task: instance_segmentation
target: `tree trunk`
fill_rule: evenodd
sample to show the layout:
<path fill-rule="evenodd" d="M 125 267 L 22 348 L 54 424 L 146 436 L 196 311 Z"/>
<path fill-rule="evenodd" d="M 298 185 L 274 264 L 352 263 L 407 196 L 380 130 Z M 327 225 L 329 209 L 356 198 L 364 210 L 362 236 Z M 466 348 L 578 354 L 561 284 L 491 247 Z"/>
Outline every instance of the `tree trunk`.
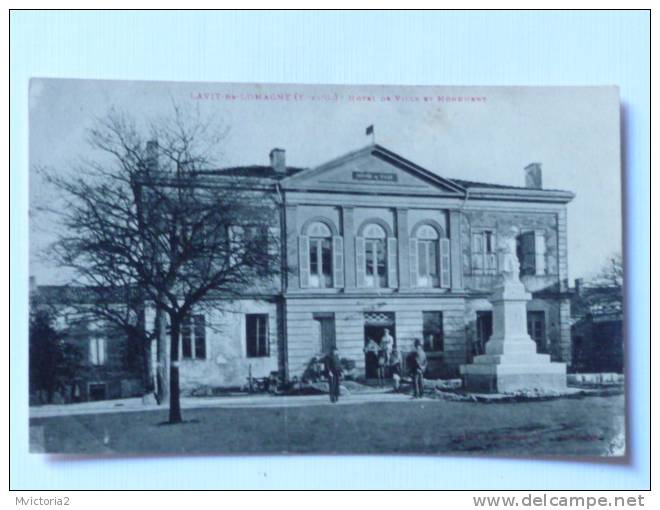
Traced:
<path fill-rule="evenodd" d="M 145 395 L 155 391 L 153 380 L 153 376 L 151 364 L 151 347 L 150 342 L 148 342 L 143 338 L 141 338 L 141 367 L 142 379 Z"/>
<path fill-rule="evenodd" d="M 166 326 L 167 324 L 166 315 L 159 306 L 156 310 L 155 324 L 157 343 L 157 360 L 158 400 L 160 404 L 164 404 L 168 401 L 169 395 L 169 367 L 170 361 L 169 350 L 169 340 L 166 333 Z"/>
<path fill-rule="evenodd" d="M 145 320 L 145 314 L 144 307 L 140 306 L 138 310 L 138 322 L 137 327 L 138 331 L 136 341 L 139 342 L 139 349 L 141 360 L 141 371 L 144 390 L 145 393 L 151 393 L 155 391 L 154 380 L 151 363 L 151 341 L 147 340 Z"/>
<path fill-rule="evenodd" d="M 179 372 L 179 360 L 178 351 L 180 324 L 179 318 L 170 316 L 170 371 L 170 392 L 169 423 L 173 424 L 182 422 L 180 403 Z"/>

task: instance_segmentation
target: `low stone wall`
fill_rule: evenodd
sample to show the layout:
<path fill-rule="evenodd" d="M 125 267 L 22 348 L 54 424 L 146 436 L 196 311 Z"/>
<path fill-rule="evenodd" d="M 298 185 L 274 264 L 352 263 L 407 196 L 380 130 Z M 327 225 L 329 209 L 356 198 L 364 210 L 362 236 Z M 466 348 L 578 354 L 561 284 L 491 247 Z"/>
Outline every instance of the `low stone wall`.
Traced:
<path fill-rule="evenodd" d="M 570 373 L 566 375 L 568 384 L 611 384 L 624 382 L 624 375 L 616 373 Z"/>

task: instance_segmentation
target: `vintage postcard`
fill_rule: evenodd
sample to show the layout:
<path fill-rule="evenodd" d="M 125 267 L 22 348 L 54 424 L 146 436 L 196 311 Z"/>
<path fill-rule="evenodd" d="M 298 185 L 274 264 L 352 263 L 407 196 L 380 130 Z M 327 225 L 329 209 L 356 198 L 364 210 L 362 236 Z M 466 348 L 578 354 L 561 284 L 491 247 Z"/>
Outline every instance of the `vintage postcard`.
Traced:
<path fill-rule="evenodd" d="M 34 453 L 101 454 L 207 453 L 336 453 L 596 457 L 626 456 L 624 369 L 620 108 L 617 87 L 501 87 L 365 86 L 97 81 L 34 78 L 30 84 L 30 450 Z"/>

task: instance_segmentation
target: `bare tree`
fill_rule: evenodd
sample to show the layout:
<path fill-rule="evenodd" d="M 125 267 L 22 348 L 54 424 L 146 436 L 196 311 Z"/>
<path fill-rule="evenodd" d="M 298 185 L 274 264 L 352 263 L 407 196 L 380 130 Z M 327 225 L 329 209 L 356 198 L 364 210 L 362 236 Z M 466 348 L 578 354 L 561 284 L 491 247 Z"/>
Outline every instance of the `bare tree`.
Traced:
<path fill-rule="evenodd" d="M 64 341 L 62 333 L 55 328 L 53 315 L 49 309 L 40 307 L 33 301 L 30 308 L 29 333 L 29 361 L 30 365 L 29 380 L 30 394 L 39 397 L 46 397 L 38 400 L 52 403 L 55 392 L 62 390 L 75 375 L 81 366 L 81 353 L 76 347 Z"/>
<path fill-rule="evenodd" d="M 593 286 L 600 286 L 614 288 L 622 288 L 623 284 L 623 261 L 621 253 L 616 253 L 609 258 L 595 277 L 590 280 L 590 284 Z"/>
<path fill-rule="evenodd" d="M 622 308 L 623 300 L 623 260 L 621 254 L 618 253 L 611 256 L 596 275 L 588 281 L 585 291 L 585 295 L 586 303 L 591 307 L 610 308 L 614 307 L 620 309 Z"/>
<path fill-rule="evenodd" d="M 273 212 L 272 194 L 269 188 L 256 189 L 225 173 L 212 171 L 213 157 L 226 133 L 213 120 L 205 121 L 197 113 L 189 114 L 174 106 L 171 115 L 151 121 L 143 133 L 128 116 L 110 112 L 90 133 L 91 145 L 100 152 L 99 158 L 87 161 L 74 179 L 51 174 L 50 180 L 67 199 L 61 214 L 67 230 L 53 247 L 60 263 L 76 271 L 79 282 L 113 294 L 124 293 L 123 307 L 106 307 L 125 314 L 121 318 L 104 310 L 104 316 L 126 326 L 137 325 L 136 310 L 148 303 L 169 320 L 169 423 L 181 422 L 179 375 L 179 345 L 182 323 L 196 308 L 208 306 L 209 299 L 232 299 L 258 282 L 271 282 L 280 270 L 275 232 L 278 217 Z"/>

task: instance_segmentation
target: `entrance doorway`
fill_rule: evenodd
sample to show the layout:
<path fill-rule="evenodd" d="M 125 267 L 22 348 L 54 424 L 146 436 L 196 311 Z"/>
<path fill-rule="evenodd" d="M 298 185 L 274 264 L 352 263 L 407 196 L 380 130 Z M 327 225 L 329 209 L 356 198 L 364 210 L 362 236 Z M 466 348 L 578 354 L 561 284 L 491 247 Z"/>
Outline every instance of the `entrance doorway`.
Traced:
<path fill-rule="evenodd" d="M 378 351 L 380 348 L 382 339 L 385 334 L 387 329 L 389 334 L 394 340 L 393 344 L 396 348 L 395 315 L 393 312 L 364 312 L 364 333 L 365 357 L 365 377 L 368 379 L 373 378 L 377 378 L 378 358 Z M 378 348 L 370 348 L 370 344 L 373 347 L 374 342 Z M 373 339 L 373 343 L 369 342 Z"/>
<path fill-rule="evenodd" d="M 485 346 L 492 334 L 493 328 L 493 318 L 492 311 L 477 311 L 476 330 L 476 339 L 473 349 L 473 355 L 480 355 L 485 353 Z"/>
<path fill-rule="evenodd" d="M 333 313 L 316 313 L 313 318 L 317 323 L 317 329 L 318 333 L 320 351 L 324 354 L 328 354 L 332 348 L 336 346 L 335 327 L 335 319 Z"/>
<path fill-rule="evenodd" d="M 89 383 L 88 390 L 88 400 L 93 401 L 106 400 L 106 383 Z"/>

